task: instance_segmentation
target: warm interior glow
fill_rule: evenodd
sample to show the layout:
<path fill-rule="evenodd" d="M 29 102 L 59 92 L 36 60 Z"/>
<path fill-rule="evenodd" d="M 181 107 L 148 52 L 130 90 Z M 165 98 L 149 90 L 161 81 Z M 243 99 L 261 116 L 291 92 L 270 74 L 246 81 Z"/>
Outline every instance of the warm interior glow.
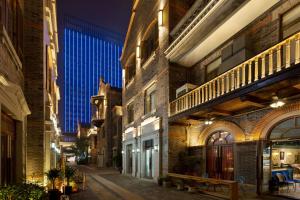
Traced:
<path fill-rule="evenodd" d="M 158 24 L 159 26 L 163 26 L 163 10 L 159 10 L 158 15 Z"/>
<path fill-rule="evenodd" d="M 140 50 L 140 46 L 137 46 L 136 51 L 136 57 L 139 58 L 141 57 Z"/>

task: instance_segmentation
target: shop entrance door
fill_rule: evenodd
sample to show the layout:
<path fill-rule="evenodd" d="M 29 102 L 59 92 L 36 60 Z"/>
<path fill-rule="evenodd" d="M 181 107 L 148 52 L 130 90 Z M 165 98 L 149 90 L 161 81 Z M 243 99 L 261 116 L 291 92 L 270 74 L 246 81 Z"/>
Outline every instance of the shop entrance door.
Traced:
<path fill-rule="evenodd" d="M 233 140 L 232 135 L 226 132 L 217 132 L 210 137 L 207 143 L 207 150 L 206 154 L 207 166 L 207 171 L 208 177 L 213 178 L 228 180 L 233 180 L 234 178 L 234 169 L 233 148 L 232 142 Z"/>
<path fill-rule="evenodd" d="M 153 177 L 153 149 L 154 151 L 153 146 L 153 140 L 148 140 L 144 142 L 145 156 L 145 178 L 147 178 L 152 179 Z"/>
<path fill-rule="evenodd" d="M 14 120 L 9 116 L 6 114 L 2 112 L 1 115 L 1 180 L 0 185 L 6 185 L 15 182 L 15 146 L 16 128 L 16 124 Z"/>
<path fill-rule="evenodd" d="M 128 145 L 127 144 L 126 151 L 126 165 L 127 163 L 126 169 L 126 173 L 128 174 L 132 174 L 132 168 L 133 164 L 132 155 L 132 144 Z"/>

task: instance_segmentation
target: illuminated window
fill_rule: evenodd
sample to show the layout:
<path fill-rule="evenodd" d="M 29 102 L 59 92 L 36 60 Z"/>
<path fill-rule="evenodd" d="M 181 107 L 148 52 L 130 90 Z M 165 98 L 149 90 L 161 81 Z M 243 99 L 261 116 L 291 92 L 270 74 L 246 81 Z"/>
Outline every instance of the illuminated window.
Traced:
<path fill-rule="evenodd" d="M 134 121 L 134 108 L 133 103 L 130 103 L 127 107 L 127 123 L 129 124 Z"/>
<path fill-rule="evenodd" d="M 284 39 L 300 31 L 300 5 L 298 5 L 286 13 L 282 16 L 281 24 L 282 28 L 282 35 L 283 39 Z"/>
<path fill-rule="evenodd" d="M 152 85 L 145 91 L 144 108 L 145 114 L 152 112 L 154 109 L 155 111 L 156 105 L 156 85 L 154 84 Z"/>
<path fill-rule="evenodd" d="M 158 48 L 158 27 L 157 20 L 156 22 L 151 24 L 151 25 L 147 31 L 142 42 L 141 43 L 141 65 L 143 65 L 157 48 Z"/>
<path fill-rule="evenodd" d="M 218 69 L 221 64 L 222 60 L 221 61 L 221 57 L 218 57 L 218 58 L 214 60 L 206 66 L 207 80 L 207 81 L 212 79 L 216 77 L 218 74 Z"/>
<path fill-rule="evenodd" d="M 126 85 L 135 77 L 136 71 L 136 60 L 134 55 L 132 56 L 131 57 L 129 61 L 129 65 L 128 63 L 126 67 L 125 78 L 125 85 Z"/>

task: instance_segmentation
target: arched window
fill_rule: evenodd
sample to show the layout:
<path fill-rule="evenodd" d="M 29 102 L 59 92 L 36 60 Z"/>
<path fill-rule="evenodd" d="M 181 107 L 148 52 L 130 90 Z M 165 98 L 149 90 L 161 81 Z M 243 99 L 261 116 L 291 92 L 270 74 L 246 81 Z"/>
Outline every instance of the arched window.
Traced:
<path fill-rule="evenodd" d="M 207 145 L 217 145 L 228 144 L 232 144 L 233 142 L 233 136 L 229 133 L 224 131 L 220 131 L 218 132 L 217 132 L 213 134 L 209 137 L 207 141 Z"/>
<path fill-rule="evenodd" d="M 141 65 L 143 65 L 157 48 L 158 48 L 159 43 L 158 40 L 158 24 L 157 20 L 156 20 L 152 22 L 146 31 L 144 36 L 141 42 Z"/>
<path fill-rule="evenodd" d="M 135 54 L 132 54 L 129 58 L 125 68 L 126 72 L 125 73 L 125 85 L 127 85 L 134 77 L 136 73 L 136 61 Z"/>
<path fill-rule="evenodd" d="M 270 134 L 270 138 L 271 140 L 280 139 L 291 139 L 300 138 L 300 116 L 296 117 L 294 117 L 281 122 L 275 126 L 272 130 Z"/>

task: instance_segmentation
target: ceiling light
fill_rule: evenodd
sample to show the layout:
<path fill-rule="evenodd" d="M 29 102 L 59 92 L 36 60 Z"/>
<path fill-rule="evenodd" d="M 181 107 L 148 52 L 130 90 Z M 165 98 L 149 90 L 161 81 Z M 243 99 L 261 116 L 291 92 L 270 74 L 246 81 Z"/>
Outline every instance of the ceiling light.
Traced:
<path fill-rule="evenodd" d="M 280 100 L 277 100 L 269 105 L 271 106 L 269 107 L 273 108 L 277 108 L 281 107 L 285 105 L 285 102 L 284 102 Z"/>
<path fill-rule="evenodd" d="M 210 125 L 214 122 L 211 120 L 205 120 L 204 123 L 206 125 Z"/>

